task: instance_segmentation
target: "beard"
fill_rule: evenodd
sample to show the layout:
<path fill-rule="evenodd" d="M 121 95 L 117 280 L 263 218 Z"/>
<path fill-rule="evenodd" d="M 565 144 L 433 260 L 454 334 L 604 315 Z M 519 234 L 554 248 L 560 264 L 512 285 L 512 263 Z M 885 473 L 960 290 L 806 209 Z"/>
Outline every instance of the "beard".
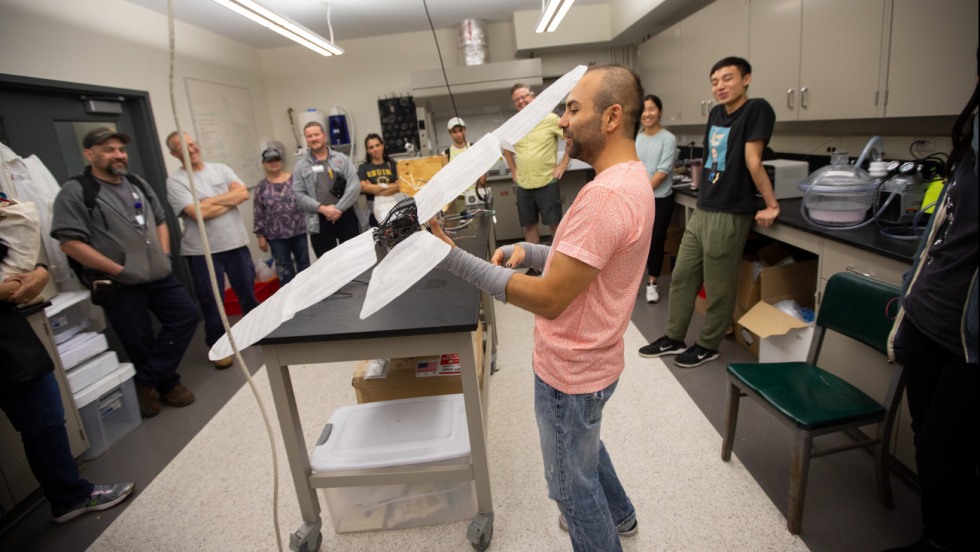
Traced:
<path fill-rule="evenodd" d="M 599 130 L 600 122 L 600 118 L 597 115 L 583 126 L 581 130 L 576 132 L 575 134 L 567 133 L 572 142 L 567 146 L 570 157 L 592 165 L 605 144 L 605 138 Z"/>
<path fill-rule="evenodd" d="M 124 163 L 118 164 L 118 165 L 110 163 L 105 170 L 110 174 L 116 176 L 124 176 L 128 175 L 128 165 Z"/>

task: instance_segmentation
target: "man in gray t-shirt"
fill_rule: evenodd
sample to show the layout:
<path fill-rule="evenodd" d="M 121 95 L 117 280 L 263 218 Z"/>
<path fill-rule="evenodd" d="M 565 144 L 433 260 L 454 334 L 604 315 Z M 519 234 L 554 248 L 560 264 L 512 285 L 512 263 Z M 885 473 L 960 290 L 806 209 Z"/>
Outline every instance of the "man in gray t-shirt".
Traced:
<path fill-rule="evenodd" d="M 237 206 L 249 198 L 248 190 L 231 169 L 221 163 L 203 163 L 196 140 L 184 134 L 194 181 L 200 200 L 200 216 L 204 219 L 211 255 L 220 289 L 224 289 L 224 277 L 227 276 L 245 314 L 258 305 L 254 292 L 255 269 L 247 246 L 249 238 Z M 204 243 L 197 224 L 198 212 L 193 202 L 186 166 L 178 170 L 167 179 L 168 200 L 175 213 L 184 218 L 184 229 L 180 247 L 181 255 L 187 259 L 194 283 L 195 293 L 205 319 L 205 339 L 209 348 L 225 333 L 212 292 L 206 265 Z M 183 155 L 179 133 L 173 132 L 167 138 L 166 142 L 171 154 L 183 163 Z M 214 362 L 215 367 L 221 369 L 231 366 L 233 359 L 228 357 Z"/>

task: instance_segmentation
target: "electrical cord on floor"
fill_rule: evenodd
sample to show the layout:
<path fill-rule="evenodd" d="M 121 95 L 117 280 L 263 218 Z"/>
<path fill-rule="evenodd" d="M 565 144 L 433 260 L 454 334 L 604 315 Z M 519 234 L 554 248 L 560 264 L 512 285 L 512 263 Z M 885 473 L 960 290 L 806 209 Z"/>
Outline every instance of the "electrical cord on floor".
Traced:
<path fill-rule="evenodd" d="M 278 551 L 283 552 L 282 539 L 278 517 L 278 496 L 279 478 L 278 459 L 275 439 L 266 409 L 243 358 L 232 333 L 223 302 L 218 299 L 222 297 L 218 285 L 203 217 L 200 216 L 201 206 L 193 176 L 193 170 L 186 170 L 195 211 L 198 215 L 195 219 L 201 236 L 204 249 L 204 257 L 208 271 L 213 295 L 225 330 L 235 356 L 255 398 L 267 430 L 273 462 L 273 515 Z M 180 143 L 184 167 L 191 167 L 185 136 L 182 130 L 177 112 L 174 88 L 175 42 L 173 0 L 167 0 L 169 55 L 169 89 L 172 112 Z"/>

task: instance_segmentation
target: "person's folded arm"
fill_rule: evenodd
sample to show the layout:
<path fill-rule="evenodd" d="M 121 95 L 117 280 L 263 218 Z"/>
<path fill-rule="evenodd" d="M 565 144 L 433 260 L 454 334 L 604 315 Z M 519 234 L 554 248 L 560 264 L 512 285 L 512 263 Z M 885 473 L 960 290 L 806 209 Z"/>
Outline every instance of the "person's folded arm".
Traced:
<path fill-rule="evenodd" d="M 600 270 L 579 260 L 559 252 L 554 252 L 548 271 L 541 278 L 517 274 L 507 282 L 506 296 L 509 303 L 550 320 L 557 318 L 598 276 Z"/>

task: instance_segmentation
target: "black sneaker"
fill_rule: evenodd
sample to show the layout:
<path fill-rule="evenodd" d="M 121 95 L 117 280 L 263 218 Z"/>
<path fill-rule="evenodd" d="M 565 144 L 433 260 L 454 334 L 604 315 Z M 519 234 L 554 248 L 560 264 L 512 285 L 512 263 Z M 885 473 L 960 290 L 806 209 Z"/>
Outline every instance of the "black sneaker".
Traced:
<path fill-rule="evenodd" d="M 115 506 L 123 501 L 132 493 L 135 485 L 131 482 L 108 485 L 95 485 L 89 498 L 75 507 L 65 512 L 53 512 L 53 519 L 54 523 L 63 523 L 90 512 L 106 510 Z"/>
<path fill-rule="evenodd" d="M 639 349 L 639 356 L 647 358 L 656 358 L 662 356 L 679 354 L 685 350 L 687 345 L 682 341 L 674 340 L 666 336 L 664 336 L 650 344 Z"/>
<path fill-rule="evenodd" d="M 674 364 L 679 367 L 686 368 L 695 367 L 711 361 L 716 360 L 719 356 L 718 351 L 708 349 L 696 344 L 695 344 L 674 359 Z"/>

